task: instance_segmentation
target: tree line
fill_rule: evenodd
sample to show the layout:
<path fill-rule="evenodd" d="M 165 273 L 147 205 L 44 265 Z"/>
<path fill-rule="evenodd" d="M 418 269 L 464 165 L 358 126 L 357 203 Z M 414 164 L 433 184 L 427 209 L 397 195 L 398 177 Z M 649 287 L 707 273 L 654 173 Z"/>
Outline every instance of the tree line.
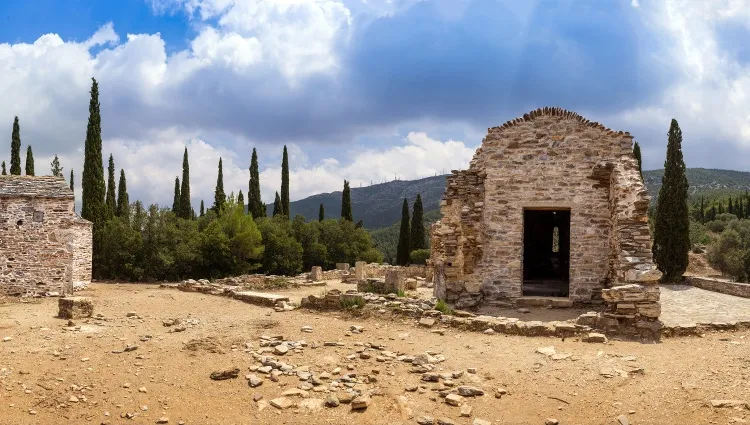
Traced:
<path fill-rule="evenodd" d="M 20 125 L 18 116 L 15 116 L 12 128 L 11 141 L 11 149 L 10 172 L 9 174 L 4 160 L 0 164 L 0 175 L 21 175 L 21 157 L 20 153 L 21 147 Z M 35 176 L 35 169 L 33 153 L 31 145 L 27 145 L 24 170 L 26 176 Z M 60 165 L 59 159 L 56 154 L 50 165 L 52 175 L 62 177 L 63 175 L 63 169 Z M 71 179 L 72 177 L 72 169 L 71 171 Z"/>

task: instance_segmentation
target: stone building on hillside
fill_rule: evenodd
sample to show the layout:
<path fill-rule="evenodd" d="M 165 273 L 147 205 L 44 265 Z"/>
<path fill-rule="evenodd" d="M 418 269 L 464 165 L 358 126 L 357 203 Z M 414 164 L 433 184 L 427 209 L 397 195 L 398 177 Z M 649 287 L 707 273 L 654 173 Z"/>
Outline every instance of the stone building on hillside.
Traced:
<path fill-rule="evenodd" d="M 74 211 L 74 194 L 62 177 L 44 176 L 9 176 L 0 176 L 0 295 L 41 295 L 55 293 L 62 295 L 72 293 L 74 283 L 90 283 L 92 270 L 92 223 L 78 216 Z"/>
<path fill-rule="evenodd" d="M 655 281 L 659 275 L 653 264 L 647 217 L 649 198 L 632 151 L 634 138 L 628 133 L 617 132 L 560 108 L 540 108 L 490 130 L 473 157 L 468 170 L 454 171 L 447 179 L 447 187 L 441 204 L 442 220 L 433 225 L 430 264 L 434 269 L 436 296 L 464 308 L 494 301 L 502 302 L 528 296 L 563 297 L 574 304 L 602 300 L 602 289 L 633 283 L 645 284 L 627 287 L 644 293 L 633 298 L 644 303 L 644 314 L 658 317 L 658 287 Z M 632 314 L 635 307 L 620 301 L 622 307 Z"/>

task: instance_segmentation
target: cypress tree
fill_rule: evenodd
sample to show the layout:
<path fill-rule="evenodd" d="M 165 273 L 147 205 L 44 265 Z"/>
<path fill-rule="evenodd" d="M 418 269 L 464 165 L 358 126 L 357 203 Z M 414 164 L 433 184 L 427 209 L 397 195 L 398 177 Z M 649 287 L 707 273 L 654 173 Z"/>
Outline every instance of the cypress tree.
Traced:
<path fill-rule="evenodd" d="M 402 213 L 399 237 L 397 248 L 396 261 L 397 265 L 404 266 L 408 265 L 409 261 L 410 245 L 410 228 L 409 209 L 407 200 L 405 198 L 402 207 Z"/>
<path fill-rule="evenodd" d="M 200 217 L 203 217 L 205 213 L 204 201 L 202 200 L 201 199 L 200 208 Z"/>
<path fill-rule="evenodd" d="M 224 191 L 223 178 L 222 160 L 220 157 L 218 168 L 218 174 L 216 186 L 215 190 L 214 203 L 213 207 L 212 207 L 217 214 L 220 214 L 223 209 L 224 205 L 226 201 L 226 196 Z"/>
<path fill-rule="evenodd" d="M 642 171 L 642 161 L 641 150 L 639 145 L 638 142 L 634 142 L 633 152 L 634 156 L 637 161 L 639 173 L 641 176 L 641 178 L 643 178 Z"/>
<path fill-rule="evenodd" d="M 70 179 L 69 184 L 70 182 L 70 187 L 71 191 L 74 191 L 74 173 L 72 168 L 70 171 Z"/>
<path fill-rule="evenodd" d="M 414 204 L 411 224 L 410 245 L 410 251 L 426 248 L 425 235 L 423 217 L 423 208 L 421 196 L 422 195 L 418 194 Z"/>
<path fill-rule="evenodd" d="M 241 206 L 243 207 L 243 212 L 244 210 L 245 203 L 244 199 L 244 196 L 242 190 L 240 190 L 237 197 L 237 203 Z"/>
<path fill-rule="evenodd" d="M 175 215 L 179 216 L 180 210 L 180 203 L 181 199 L 180 192 L 180 184 L 179 177 L 175 177 L 174 195 L 173 199 L 172 210 L 175 214 Z"/>
<path fill-rule="evenodd" d="M 33 155 L 32 148 L 29 144 L 27 147 L 26 159 L 25 164 L 25 172 L 27 176 L 33 176 L 35 175 L 34 164 L 34 160 Z"/>
<path fill-rule="evenodd" d="M 275 195 L 275 200 L 274 200 L 272 216 L 274 217 L 280 214 L 282 214 L 282 209 L 281 200 L 278 192 L 276 192 Z"/>
<path fill-rule="evenodd" d="M 255 148 L 253 148 L 250 167 L 250 176 L 248 192 L 248 213 L 253 215 L 254 218 L 262 217 L 266 216 L 264 205 L 261 200 L 261 196 L 259 180 L 259 170 L 257 153 Z"/>
<path fill-rule="evenodd" d="M 85 146 L 85 153 L 82 182 L 82 207 L 81 216 L 97 225 L 103 222 L 105 215 L 105 184 L 103 170 L 101 128 L 100 105 L 98 98 L 98 84 L 92 77 L 91 95 L 89 109 L 90 114 L 87 127 Z"/>
<path fill-rule="evenodd" d="M 52 175 L 55 176 L 59 177 L 63 177 L 63 167 L 60 166 L 60 162 L 58 157 L 56 154 L 55 156 L 51 163 L 50 163 Z"/>
<path fill-rule="evenodd" d="M 289 195 L 289 168 L 287 148 L 285 144 L 283 149 L 282 166 L 281 189 L 281 214 L 290 217 L 290 211 L 289 206 L 290 202 Z"/>
<path fill-rule="evenodd" d="M 342 203 L 341 218 L 345 220 L 353 222 L 353 216 L 352 211 L 350 189 L 349 183 L 346 179 L 344 182 L 344 187 L 342 193 Z"/>
<path fill-rule="evenodd" d="M 6 166 L 6 165 L 5 161 L 2 161 L 2 175 L 7 175 Z"/>
<path fill-rule="evenodd" d="M 129 217 L 130 210 L 129 205 L 129 196 L 127 192 L 126 176 L 125 175 L 124 169 L 121 169 L 120 178 L 119 176 L 118 192 L 116 210 L 116 215 L 128 221 Z"/>
<path fill-rule="evenodd" d="M 115 168 L 112 154 L 110 154 L 108 166 L 108 175 L 106 196 L 105 201 L 107 218 L 111 218 L 115 215 L 117 210 L 116 201 L 115 176 Z"/>
<path fill-rule="evenodd" d="M 185 148 L 183 157 L 182 172 L 182 179 L 180 193 L 179 211 L 178 216 L 185 219 L 191 219 L 193 214 L 191 203 L 189 168 L 188 153 L 187 148 Z"/>
<path fill-rule="evenodd" d="M 690 248 L 689 231 L 689 219 L 687 201 L 688 184 L 685 173 L 685 166 L 681 149 L 682 134 L 677 121 L 673 119 L 670 126 L 668 137 L 667 157 L 665 163 L 665 169 L 658 200 L 654 232 L 653 256 L 658 268 L 663 274 L 662 278 L 664 282 L 679 282 L 688 265 L 688 252 Z"/>
<path fill-rule="evenodd" d="M 20 131 L 19 121 L 16 115 L 13 125 L 12 130 L 11 150 L 11 154 L 10 175 L 21 175 L 21 163 L 20 150 L 21 146 Z"/>
<path fill-rule="evenodd" d="M 324 217 L 325 215 L 324 210 L 324 206 L 322 202 L 319 207 L 319 222 L 320 222 L 324 221 Z"/>
<path fill-rule="evenodd" d="M 262 213 L 261 217 L 267 217 L 267 211 L 268 207 L 266 203 L 264 201 L 262 204 Z"/>

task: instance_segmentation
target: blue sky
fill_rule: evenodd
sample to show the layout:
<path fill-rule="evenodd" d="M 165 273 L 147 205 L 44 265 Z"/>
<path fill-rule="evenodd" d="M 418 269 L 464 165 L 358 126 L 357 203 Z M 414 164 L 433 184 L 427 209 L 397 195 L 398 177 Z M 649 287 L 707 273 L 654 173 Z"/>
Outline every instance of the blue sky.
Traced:
<path fill-rule="evenodd" d="M 643 148 L 645 168 L 659 168 L 663 162 L 669 119 L 677 118 L 683 129 L 687 165 L 747 170 L 750 132 L 750 1 L 632 0 L 132 0 L 119 1 L 37 0 L 30 2 L 3 2 L 0 11 L 0 117 L 9 135 L 14 114 L 21 120 L 22 142 L 34 146 L 37 168 L 43 168 L 58 153 L 65 167 L 80 172 L 91 76 L 100 82 L 105 157 L 113 153 L 117 167 L 125 169 L 132 198 L 169 205 L 175 176 L 179 174 L 183 147 L 190 149 L 193 203 L 211 199 L 219 156 L 224 159 L 225 187 L 246 192 L 250 151 L 259 149 L 263 197 L 270 201 L 279 183 L 281 146 L 288 145 L 292 159 L 292 199 L 340 189 L 345 178 L 357 185 L 399 178 L 412 179 L 467 166 L 487 129 L 541 106 L 562 106 L 618 130 L 630 131 Z"/>

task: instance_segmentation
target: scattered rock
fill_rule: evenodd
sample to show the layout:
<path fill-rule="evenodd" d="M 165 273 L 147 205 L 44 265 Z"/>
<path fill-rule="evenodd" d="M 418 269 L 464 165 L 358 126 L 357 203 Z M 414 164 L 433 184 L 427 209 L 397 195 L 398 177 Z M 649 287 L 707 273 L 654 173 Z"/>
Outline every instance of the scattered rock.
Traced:
<path fill-rule="evenodd" d="M 559 421 L 555 418 L 549 418 L 545 419 L 545 425 L 559 425 Z"/>
<path fill-rule="evenodd" d="M 750 408 L 747 402 L 740 400 L 711 400 L 710 403 L 712 408 L 734 408 L 739 407 Z"/>
<path fill-rule="evenodd" d="M 335 394 L 329 394 L 324 404 L 328 407 L 336 407 L 340 405 L 340 402 L 338 398 Z"/>
<path fill-rule="evenodd" d="M 256 375 L 252 374 L 247 376 L 248 381 L 248 385 L 252 388 L 255 388 L 263 384 L 263 380 Z"/>
<path fill-rule="evenodd" d="M 136 312 L 132 311 L 127 313 L 126 312 L 126 317 L 136 317 L 138 316 Z"/>
<path fill-rule="evenodd" d="M 459 386 L 457 389 L 459 395 L 466 397 L 469 397 L 480 396 L 484 395 L 484 391 L 481 389 L 476 387 L 470 386 Z"/>
<path fill-rule="evenodd" d="M 452 419 L 445 417 L 441 417 L 437 419 L 436 423 L 439 425 L 456 425 L 454 421 Z"/>
<path fill-rule="evenodd" d="M 428 317 L 424 317 L 420 319 L 419 324 L 420 326 L 427 327 L 431 327 L 435 325 L 436 321 L 434 318 Z"/>
<path fill-rule="evenodd" d="M 130 352 L 134 351 L 138 349 L 138 346 L 136 345 L 128 345 L 130 346 L 126 346 L 123 350 L 125 352 Z"/>
<path fill-rule="evenodd" d="M 146 393 L 148 392 L 146 387 L 140 387 L 139 389 L 138 387 L 138 392 L 141 393 Z"/>
<path fill-rule="evenodd" d="M 72 395 L 68 400 L 69 402 L 74 403 L 78 403 L 79 401 L 79 400 L 76 396 Z"/>
<path fill-rule="evenodd" d="M 482 332 L 485 334 L 490 335 L 496 334 L 495 333 L 494 329 L 490 328 L 489 328 Z"/>
<path fill-rule="evenodd" d="M 508 391 L 504 388 L 496 388 L 495 391 L 494 396 L 495 394 L 495 398 L 500 398 L 504 395 L 508 394 Z"/>
<path fill-rule="evenodd" d="M 278 409 L 282 410 L 290 408 L 293 404 L 291 400 L 288 398 L 284 397 L 281 397 L 270 400 L 270 405 Z"/>
<path fill-rule="evenodd" d="M 537 348 L 536 352 L 547 356 L 551 356 L 557 353 L 553 346 L 546 346 L 548 347 L 543 347 Z"/>
<path fill-rule="evenodd" d="M 309 333 L 313 332 L 313 328 L 310 326 L 304 326 L 301 328 L 301 332 Z"/>
<path fill-rule="evenodd" d="M 2 339 L 3 342 L 8 342 L 12 340 L 13 338 L 9 336 L 7 336 Z"/>
<path fill-rule="evenodd" d="M 167 417 L 161 417 L 155 422 L 158 424 L 165 424 L 169 423 L 169 418 Z"/>
<path fill-rule="evenodd" d="M 211 380 L 220 380 L 233 379 L 238 377 L 240 370 L 239 368 L 229 369 L 231 370 L 218 371 L 212 372 L 210 376 Z"/>
<path fill-rule="evenodd" d="M 284 355 L 289 351 L 289 347 L 285 344 L 280 344 L 274 347 L 274 354 L 279 355 Z"/>
<path fill-rule="evenodd" d="M 366 396 L 360 396 L 351 401 L 351 406 L 352 410 L 363 410 L 367 408 L 370 404 L 370 398 Z"/>
<path fill-rule="evenodd" d="M 416 421 L 418 425 L 434 425 L 435 421 L 433 417 L 429 416 L 419 416 Z"/>
<path fill-rule="evenodd" d="M 530 313 L 530 310 L 527 308 L 519 308 L 518 307 L 517 312 L 524 314 Z"/>
<path fill-rule="evenodd" d="M 472 425 L 492 425 L 492 423 L 490 421 L 478 418 L 475 418 L 473 422 L 472 421 Z"/>
<path fill-rule="evenodd" d="M 607 339 L 605 335 L 600 333 L 591 332 L 581 340 L 584 342 L 595 343 L 606 343 Z"/>
<path fill-rule="evenodd" d="M 469 404 L 463 404 L 460 408 L 460 416 L 463 417 L 470 417 L 473 409 L 472 408 Z"/>
<path fill-rule="evenodd" d="M 448 394 L 445 398 L 446 405 L 447 404 L 453 406 L 459 406 L 461 405 L 463 401 L 463 397 L 457 394 Z"/>
<path fill-rule="evenodd" d="M 630 425 L 629 419 L 625 415 L 621 415 L 616 418 L 619 424 L 620 425 Z"/>

